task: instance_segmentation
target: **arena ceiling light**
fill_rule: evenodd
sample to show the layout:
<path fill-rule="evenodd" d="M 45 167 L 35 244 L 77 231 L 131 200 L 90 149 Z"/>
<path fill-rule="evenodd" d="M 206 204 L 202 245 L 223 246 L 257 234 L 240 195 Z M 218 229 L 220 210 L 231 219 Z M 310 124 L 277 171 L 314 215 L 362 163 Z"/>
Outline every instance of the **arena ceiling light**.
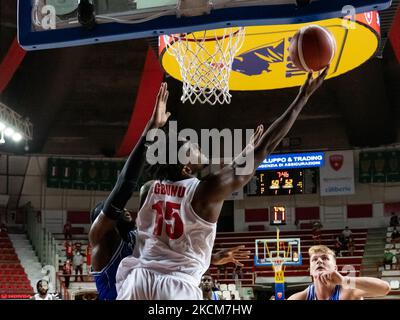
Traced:
<path fill-rule="evenodd" d="M 0 102 L 0 144 L 6 143 L 6 141 L 10 140 L 18 143 L 24 139 L 26 143 L 33 139 L 33 126 L 29 119 L 24 118 L 4 104 Z"/>

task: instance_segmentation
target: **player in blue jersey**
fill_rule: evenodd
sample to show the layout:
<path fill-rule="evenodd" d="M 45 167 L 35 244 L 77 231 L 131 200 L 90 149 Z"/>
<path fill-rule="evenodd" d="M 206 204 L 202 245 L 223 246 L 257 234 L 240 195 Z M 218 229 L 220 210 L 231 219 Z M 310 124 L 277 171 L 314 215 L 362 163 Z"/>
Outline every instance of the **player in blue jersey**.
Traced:
<path fill-rule="evenodd" d="M 361 300 L 364 298 L 373 298 L 387 295 L 390 290 L 388 283 L 380 279 L 369 277 L 351 277 L 341 275 L 338 271 L 335 253 L 327 247 L 322 245 L 318 245 L 309 248 L 310 264 L 310 274 L 313 280 L 312 284 L 308 286 L 305 290 L 290 296 L 288 300 Z"/>

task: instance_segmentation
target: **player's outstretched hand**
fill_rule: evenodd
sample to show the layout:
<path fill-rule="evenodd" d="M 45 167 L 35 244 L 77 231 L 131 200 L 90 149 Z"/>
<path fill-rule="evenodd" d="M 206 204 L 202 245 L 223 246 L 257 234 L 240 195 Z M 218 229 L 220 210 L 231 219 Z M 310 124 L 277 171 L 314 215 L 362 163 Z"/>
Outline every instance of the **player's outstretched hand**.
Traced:
<path fill-rule="evenodd" d="M 241 267 L 245 266 L 239 260 L 245 259 L 249 259 L 250 257 L 250 252 L 249 250 L 245 250 L 245 245 L 241 245 L 236 247 L 232 248 L 223 249 L 219 251 L 213 256 L 213 261 L 211 262 L 215 265 L 223 265 L 231 262 Z"/>
<path fill-rule="evenodd" d="M 153 129 L 154 128 L 162 128 L 166 123 L 171 114 L 170 112 L 166 112 L 166 109 L 169 93 L 167 86 L 167 83 L 163 82 L 160 88 L 156 99 L 156 103 L 155 106 L 151 120 Z"/>
<path fill-rule="evenodd" d="M 313 76 L 313 72 L 309 72 L 306 80 L 302 87 L 301 86 L 300 93 L 305 96 L 304 97 L 308 99 L 322 84 L 325 79 L 327 75 L 329 70 L 329 66 L 327 66 L 314 80 Z"/>
<path fill-rule="evenodd" d="M 264 132 L 264 127 L 263 125 L 259 125 L 256 129 L 254 133 L 251 137 L 249 141 L 249 142 L 244 150 L 244 155 L 245 155 L 252 151 L 258 144 Z"/>

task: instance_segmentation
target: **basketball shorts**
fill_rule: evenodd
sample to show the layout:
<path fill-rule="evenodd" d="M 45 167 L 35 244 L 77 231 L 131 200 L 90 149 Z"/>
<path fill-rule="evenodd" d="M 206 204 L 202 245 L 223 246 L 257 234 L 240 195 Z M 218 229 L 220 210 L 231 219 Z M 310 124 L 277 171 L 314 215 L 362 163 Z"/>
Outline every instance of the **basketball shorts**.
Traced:
<path fill-rule="evenodd" d="M 155 272 L 155 271 L 142 268 L 134 268 L 131 272 L 119 287 L 117 300 L 202 300 L 202 292 L 199 287 L 185 280 L 180 279 L 179 277 Z"/>

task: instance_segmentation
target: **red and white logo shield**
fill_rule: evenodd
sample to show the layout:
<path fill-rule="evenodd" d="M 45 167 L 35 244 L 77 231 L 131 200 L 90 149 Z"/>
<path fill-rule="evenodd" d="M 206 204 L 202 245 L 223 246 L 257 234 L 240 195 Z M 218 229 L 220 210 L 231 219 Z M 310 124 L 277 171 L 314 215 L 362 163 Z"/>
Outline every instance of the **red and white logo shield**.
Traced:
<path fill-rule="evenodd" d="M 278 299 L 281 299 L 283 295 L 282 292 L 278 292 L 277 295 Z"/>
<path fill-rule="evenodd" d="M 340 170 L 343 164 L 344 160 L 344 156 L 342 155 L 331 155 L 329 158 L 330 164 L 333 169 L 333 170 L 338 171 Z"/>

